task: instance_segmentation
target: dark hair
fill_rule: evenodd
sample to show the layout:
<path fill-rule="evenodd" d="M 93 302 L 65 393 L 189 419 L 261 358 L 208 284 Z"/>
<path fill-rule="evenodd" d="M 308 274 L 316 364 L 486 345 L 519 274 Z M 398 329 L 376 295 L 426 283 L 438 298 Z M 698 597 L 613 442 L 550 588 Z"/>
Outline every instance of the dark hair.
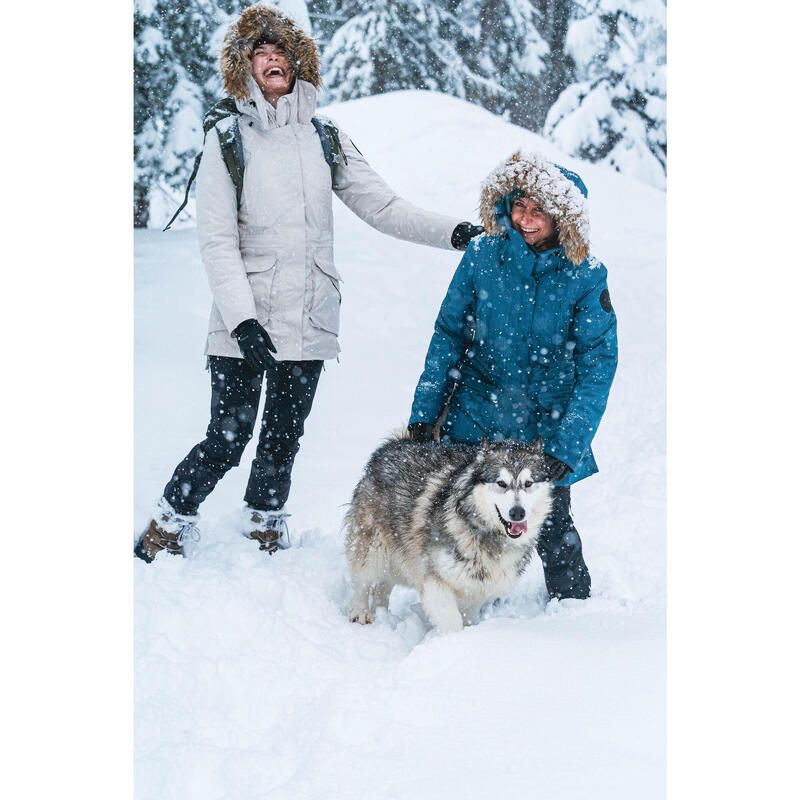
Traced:
<path fill-rule="evenodd" d="M 275 45 L 283 49 L 285 49 L 281 42 L 280 38 L 276 34 L 271 31 L 269 31 L 260 36 L 253 46 L 252 51 L 253 53 L 260 45 Z"/>

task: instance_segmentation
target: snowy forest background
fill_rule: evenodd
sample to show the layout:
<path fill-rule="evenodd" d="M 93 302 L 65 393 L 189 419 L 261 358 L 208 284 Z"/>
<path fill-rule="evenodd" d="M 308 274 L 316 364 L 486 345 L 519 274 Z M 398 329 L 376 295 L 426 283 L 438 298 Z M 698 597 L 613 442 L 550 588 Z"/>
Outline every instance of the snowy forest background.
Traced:
<path fill-rule="evenodd" d="M 605 165 L 663 190 L 666 182 L 666 0 L 277 0 L 269 4 L 282 8 L 315 37 L 322 55 L 324 83 L 319 105 L 404 89 L 435 90 L 467 100 L 553 141 L 563 151 L 582 159 Z M 134 227 L 163 227 L 182 198 L 195 155 L 202 146 L 202 114 L 223 93 L 217 66 L 224 31 L 250 0 L 135 0 L 134 29 Z"/>

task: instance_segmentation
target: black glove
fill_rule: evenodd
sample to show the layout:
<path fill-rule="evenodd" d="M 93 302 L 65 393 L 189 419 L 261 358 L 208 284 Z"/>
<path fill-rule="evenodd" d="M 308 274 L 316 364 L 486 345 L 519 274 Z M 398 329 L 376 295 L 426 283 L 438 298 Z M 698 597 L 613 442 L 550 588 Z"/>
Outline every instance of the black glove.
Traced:
<path fill-rule="evenodd" d="M 412 441 L 417 442 L 426 442 L 433 441 L 434 439 L 433 433 L 435 425 L 427 422 L 413 422 L 408 427 L 408 432 Z"/>
<path fill-rule="evenodd" d="M 470 223 L 465 221 L 456 226 L 451 237 L 451 243 L 454 248 L 463 251 L 466 249 L 471 239 L 484 232 L 483 226 L 475 226 Z"/>
<path fill-rule="evenodd" d="M 261 372 L 274 361 L 271 353 L 277 352 L 267 332 L 256 319 L 251 318 L 242 322 L 234 329 L 233 334 L 237 339 L 239 348 L 246 363 L 256 372 Z"/>
<path fill-rule="evenodd" d="M 573 471 L 570 467 L 558 459 L 548 453 L 544 453 L 545 465 L 548 472 L 549 480 L 554 483 L 560 481 Z"/>

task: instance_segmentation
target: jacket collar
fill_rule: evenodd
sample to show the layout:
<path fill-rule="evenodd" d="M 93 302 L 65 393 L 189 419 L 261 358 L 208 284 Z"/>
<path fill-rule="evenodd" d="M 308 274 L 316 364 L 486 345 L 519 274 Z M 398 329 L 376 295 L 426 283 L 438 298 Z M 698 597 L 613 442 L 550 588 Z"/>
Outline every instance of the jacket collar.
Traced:
<path fill-rule="evenodd" d="M 504 241 L 504 261 L 523 278 L 532 276 L 537 280 L 543 275 L 558 268 L 565 257 L 562 245 L 543 251 L 537 251 L 529 248 L 520 233 L 509 226 L 506 230 L 506 237 Z"/>
<path fill-rule="evenodd" d="M 257 120 L 265 130 L 281 127 L 291 124 L 311 122 L 316 106 L 317 92 L 312 84 L 296 78 L 292 91 L 280 98 L 275 108 L 267 102 L 254 78 L 250 76 L 248 80 L 250 95 L 247 100 L 236 100 L 237 107 L 241 113 Z"/>

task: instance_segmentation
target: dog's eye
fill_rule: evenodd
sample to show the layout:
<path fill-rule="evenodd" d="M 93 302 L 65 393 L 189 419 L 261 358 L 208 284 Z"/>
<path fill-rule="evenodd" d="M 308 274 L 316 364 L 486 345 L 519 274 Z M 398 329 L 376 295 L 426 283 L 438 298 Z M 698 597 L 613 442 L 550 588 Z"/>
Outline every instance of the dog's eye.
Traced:
<path fill-rule="evenodd" d="M 500 480 L 497 481 L 497 486 L 502 489 L 506 489 L 508 488 L 508 484 L 504 481 Z"/>
<path fill-rule="evenodd" d="M 524 482 L 524 488 L 529 488 L 533 485 L 533 481 L 532 480 L 528 480 Z"/>

